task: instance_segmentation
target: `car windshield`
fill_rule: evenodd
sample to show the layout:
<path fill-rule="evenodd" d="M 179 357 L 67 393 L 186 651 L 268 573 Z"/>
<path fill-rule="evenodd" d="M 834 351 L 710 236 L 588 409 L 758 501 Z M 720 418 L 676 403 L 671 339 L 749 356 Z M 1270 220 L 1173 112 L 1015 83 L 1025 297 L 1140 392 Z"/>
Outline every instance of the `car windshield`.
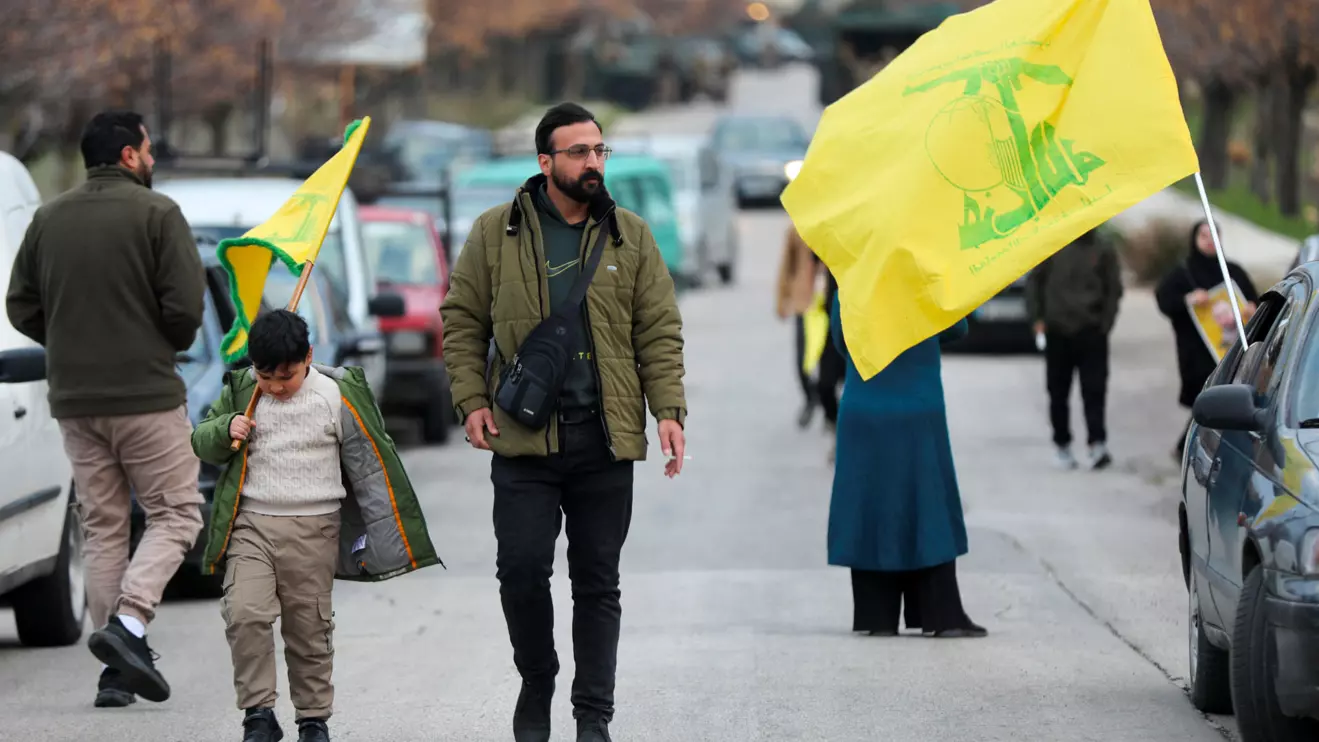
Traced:
<path fill-rule="evenodd" d="M 347 272 L 341 233 L 337 227 L 328 232 L 316 260 L 316 269 L 327 277 L 334 288 L 346 295 L 348 291 Z M 204 246 L 212 241 L 217 243 L 222 240 L 239 238 L 249 231 L 252 227 L 210 226 L 201 226 L 193 225 L 192 230 L 199 243 Z"/>
<path fill-rule="evenodd" d="M 426 227 L 411 222 L 378 221 L 364 223 L 363 230 L 368 259 L 374 268 L 378 281 L 396 284 L 434 286 L 439 284 L 436 248 L 429 231 Z"/>
<path fill-rule="evenodd" d="M 1296 420 L 1309 423 L 1305 427 L 1319 427 L 1319 423 L 1307 421 L 1319 421 L 1319 332 L 1312 331 L 1305 340 L 1305 349 L 1299 366 L 1295 369 L 1293 377 L 1296 384 L 1295 400 Z"/>
<path fill-rule="evenodd" d="M 776 151 L 806 148 L 806 142 L 802 129 L 793 121 L 785 119 L 750 119 L 728 122 L 719 129 L 717 140 L 719 148 L 726 151 Z"/>
<path fill-rule="evenodd" d="M 434 131 L 406 130 L 391 137 L 391 143 L 395 145 L 399 161 L 413 179 L 421 180 L 437 178 L 443 170 L 458 162 L 475 159 L 482 159 L 489 155 L 490 145 L 479 132 L 461 131 Z"/>
<path fill-rule="evenodd" d="M 699 188 L 699 172 L 695 161 L 681 156 L 664 156 L 663 161 L 668 169 L 673 186 L 677 190 L 690 190 Z"/>
<path fill-rule="evenodd" d="M 473 221 L 487 210 L 505 203 L 511 200 L 513 188 L 483 186 L 481 187 L 462 188 L 455 191 L 453 210 L 455 221 Z"/>
<path fill-rule="evenodd" d="M 378 204 L 385 207 L 419 211 L 426 213 L 436 219 L 443 218 L 443 208 L 441 198 L 437 195 L 412 195 L 393 194 L 381 196 L 378 200 Z"/>

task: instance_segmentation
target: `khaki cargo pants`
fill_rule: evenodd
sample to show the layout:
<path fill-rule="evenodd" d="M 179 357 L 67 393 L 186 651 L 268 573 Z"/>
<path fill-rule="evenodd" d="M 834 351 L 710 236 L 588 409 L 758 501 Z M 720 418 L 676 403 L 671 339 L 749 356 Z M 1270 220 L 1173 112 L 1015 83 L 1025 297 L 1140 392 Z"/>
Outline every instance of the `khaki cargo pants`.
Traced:
<path fill-rule="evenodd" d="M 280 618 L 291 697 L 298 719 L 331 717 L 334 692 L 332 681 L 333 650 L 332 635 L 334 627 L 331 594 L 338 553 L 340 514 L 309 516 L 270 516 L 241 511 L 235 520 L 229 542 L 221 608 L 231 652 L 238 709 L 274 707 L 277 683 L 273 625 Z"/>
<path fill-rule="evenodd" d="M 87 599 L 92 621 L 97 628 L 103 627 L 111 614 L 124 613 L 150 624 L 165 588 L 202 530 L 202 496 L 198 490 L 199 464 L 190 443 L 192 428 L 184 406 L 169 411 L 136 415 L 72 418 L 59 420 L 65 449 L 73 468 L 76 494 L 83 524 Z M 146 528 L 130 563 L 132 491 L 146 518 Z"/>

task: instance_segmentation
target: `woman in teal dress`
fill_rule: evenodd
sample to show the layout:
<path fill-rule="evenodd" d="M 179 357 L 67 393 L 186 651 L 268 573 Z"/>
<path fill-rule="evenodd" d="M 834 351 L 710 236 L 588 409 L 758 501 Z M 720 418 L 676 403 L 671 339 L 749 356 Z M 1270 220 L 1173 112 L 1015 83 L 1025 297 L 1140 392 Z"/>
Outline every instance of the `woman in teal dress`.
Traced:
<path fill-rule="evenodd" d="M 847 371 L 838 415 L 835 470 L 828 526 L 828 564 L 851 568 L 854 609 L 853 630 L 874 635 L 896 635 L 905 603 L 905 626 L 939 638 L 984 637 L 988 631 L 972 622 L 963 609 L 954 562 L 969 549 L 949 437 L 942 384 L 940 345 L 966 335 L 968 327 L 965 318 L 940 334 L 910 348 L 868 381 L 862 380 L 843 339 L 836 295 L 831 308 L 831 332 L 836 346 L 846 359 Z"/>

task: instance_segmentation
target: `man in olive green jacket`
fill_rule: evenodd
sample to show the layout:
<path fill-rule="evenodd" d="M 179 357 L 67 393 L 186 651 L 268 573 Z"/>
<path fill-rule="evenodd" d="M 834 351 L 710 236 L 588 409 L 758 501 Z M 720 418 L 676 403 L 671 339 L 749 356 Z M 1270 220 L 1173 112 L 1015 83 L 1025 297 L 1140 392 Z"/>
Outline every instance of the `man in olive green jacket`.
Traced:
<path fill-rule="evenodd" d="M 659 437 L 670 478 L 681 472 L 684 449 L 683 339 L 674 286 L 649 227 L 639 216 L 616 207 L 603 184 L 604 165 L 609 153 L 593 115 L 579 106 L 565 103 L 549 110 L 536 131 L 541 172 L 517 190 L 513 200 L 480 216 L 455 266 L 443 309 L 445 358 L 457 411 L 473 447 L 493 451 L 494 517 L 501 598 L 517 667 L 524 681 L 513 718 L 515 742 L 549 742 L 550 704 L 558 669 L 549 581 L 561 519 L 565 516 L 574 607 L 573 630 L 576 673 L 571 694 L 580 742 L 609 742 L 620 621 L 619 558 L 630 523 L 634 462 L 646 459 L 646 406 L 659 422 Z M 582 307 L 564 338 L 570 360 L 555 413 L 543 429 L 531 430 L 494 405 L 502 371 L 531 331 L 566 300 L 591 250 L 604 249 Z M 487 367 L 493 339 L 493 367 Z"/>

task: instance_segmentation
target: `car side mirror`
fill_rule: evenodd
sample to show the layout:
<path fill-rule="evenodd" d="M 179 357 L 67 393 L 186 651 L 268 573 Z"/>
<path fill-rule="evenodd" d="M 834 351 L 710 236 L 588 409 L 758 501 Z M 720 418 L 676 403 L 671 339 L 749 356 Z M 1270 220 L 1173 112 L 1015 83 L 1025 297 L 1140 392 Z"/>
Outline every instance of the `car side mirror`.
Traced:
<path fill-rule="evenodd" d="M 1259 432 L 1267 426 L 1267 411 L 1256 406 L 1254 386 L 1247 384 L 1229 384 L 1206 388 L 1198 395 L 1193 404 L 1192 415 L 1197 424 L 1214 430 Z"/>
<path fill-rule="evenodd" d="M 400 295 L 390 292 L 382 292 L 371 298 L 368 303 L 368 310 L 371 315 L 380 318 L 393 318 L 403 316 L 406 308 L 404 300 Z"/>
<path fill-rule="evenodd" d="M 9 384 L 25 383 L 45 380 L 47 376 L 46 367 L 46 356 L 44 348 L 38 347 L 16 349 L 0 352 L 0 383 Z"/>

